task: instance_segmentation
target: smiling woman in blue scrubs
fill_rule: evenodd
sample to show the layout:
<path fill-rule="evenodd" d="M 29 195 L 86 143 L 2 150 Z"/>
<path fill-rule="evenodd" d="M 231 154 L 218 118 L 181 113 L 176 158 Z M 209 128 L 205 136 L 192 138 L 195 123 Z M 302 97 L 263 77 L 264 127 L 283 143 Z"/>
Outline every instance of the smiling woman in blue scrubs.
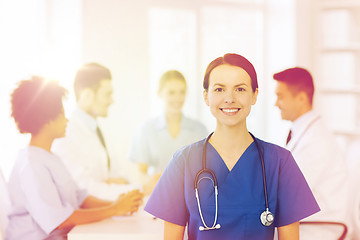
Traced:
<path fill-rule="evenodd" d="M 258 87 L 256 72 L 252 64 L 245 58 L 236 54 L 227 54 L 212 61 L 206 69 L 204 80 L 204 99 L 217 121 L 216 129 L 208 141 L 202 140 L 185 147 L 176 152 L 160 179 L 144 210 L 165 221 L 164 239 L 183 239 L 185 226 L 188 226 L 188 233 L 189 239 L 262 239 L 274 239 L 274 229 L 278 228 L 279 239 L 299 239 L 299 220 L 318 212 L 319 208 L 301 172 L 295 162 L 290 152 L 278 146 L 252 137 L 247 128 L 246 119 L 257 99 Z M 207 172 L 201 174 L 197 181 L 195 180 L 197 173 L 204 168 L 202 162 L 204 146 L 206 168 L 212 171 L 217 181 L 218 195 L 214 192 L 215 178 Z M 262 223 L 260 215 L 267 209 L 273 214 L 274 222 L 269 225 Z M 195 182 L 196 182 L 199 196 L 199 203 L 195 195 Z M 264 169 L 262 165 L 261 156 L 263 156 Z"/>

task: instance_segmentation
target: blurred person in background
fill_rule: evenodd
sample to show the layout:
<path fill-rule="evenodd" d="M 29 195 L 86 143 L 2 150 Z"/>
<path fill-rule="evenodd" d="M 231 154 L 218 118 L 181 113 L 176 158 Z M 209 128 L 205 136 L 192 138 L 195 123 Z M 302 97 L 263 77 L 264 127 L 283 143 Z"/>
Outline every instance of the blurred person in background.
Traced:
<path fill-rule="evenodd" d="M 118 175 L 114 168 L 115 161 L 112 160 L 106 146 L 106 142 L 98 124 L 97 119 L 107 117 L 109 107 L 113 102 L 112 94 L 113 92 L 111 71 L 109 69 L 97 63 L 89 63 L 84 65 L 77 71 L 74 82 L 74 88 L 77 104 L 77 108 L 72 114 L 69 120 L 66 131 L 66 136 L 54 142 L 52 150 L 62 159 L 74 178 L 80 186 L 86 189 L 91 194 L 95 196 L 111 200 L 115 199 L 119 193 L 128 191 L 139 187 L 128 183 L 126 179 Z M 144 190 L 145 192 L 148 185 L 145 185 Z"/>
<path fill-rule="evenodd" d="M 182 73 L 176 70 L 171 70 L 164 73 L 161 77 L 159 83 L 158 94 L 164 104 L 163 114 L 156 118 L 151 119 L 144 123 L 137 131 L 136 135 L 129 152 L 128 158 L 132 161 L 137 163 L 141 172 L 150 174 L 162 172 L 173 155 L 177 150 L 191 143 L 206 137 L 208 133 L 205 126 L 201 123 L 187 117 L 181 112 L 186 98 L 187 86 L 185 78 Z"/>
<path fill-rule="evenodd" d="M 11 95 L 12 115 L 20 133 L 31 133 L 30 145 L 20 151 L 11 174 L 8 186 L 12 207 L 9 216 L 9 222 L 6 232 L 6 240 L 12 240 L 67 239 L 67 234 L 71 228 L 79 224 L 90 223 L 114 216 L 127 215 L 137 211 L 142 202 L 142 194 L 137 190 L 119 196 L 115 202 L 105 201 L 90 195 L 85 191 L 79 188 L 59 157 L 51 152 L 53 140 L 64 136 L 68 120 L 65 118 L 62 100 L 67 90 L 53 81 L 47 81 L 40 77 L 32 77 L 31 79 L 22 81 Z"/>
<path fill-rule="evenodd" d="M 304 175 L 320 207 L 321 211 L 305 219 L 305 221 L 328 221 L 346 223 L 349 228 L 347 203 L 348 199 L 348 184 L 346 163 L 337 144 L 335 137 L 323 121 L 320 115 L 313 110 L 314 83 L 311 74 L 304 68 L 294 67 L 274 74 L 273 77 L 277 82 L 276 90 L 277 100 L 275 105 L 280 109 L 282 119 L 291 121 L 292 125 L 286 143 L 286 148 L 291 151 L 296 161 Z M 319 225 L 314 228 L 304 228 L 300 233 L 302 239 L 338 239 L 339 235 L 338 229 L 324 225 Z"/>

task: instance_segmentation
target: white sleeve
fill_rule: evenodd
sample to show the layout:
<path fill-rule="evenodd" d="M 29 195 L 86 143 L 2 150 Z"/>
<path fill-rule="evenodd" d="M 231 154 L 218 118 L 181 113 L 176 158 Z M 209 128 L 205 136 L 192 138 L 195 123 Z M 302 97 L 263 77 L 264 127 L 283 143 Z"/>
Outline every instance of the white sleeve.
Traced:
<path fill-rule="evenodd" d="M 21 172 L 20 184 L 26 200 L 26 208 L 30 214 L 44 231 L 48 234 L 63 222 L 72 214 L 75 209 L 67 202 L 63 202 L 58 190 L 54 183 L 50 172 L 45 166 L 39 165 L 33 165 L 24 168 Z"/>
<path fill-rule="evenodd" d="M 97 168 L 91 165 L 89 166 L 85 161 L 91 161 L 95 162 L 99 160 L 95 156 L 84 159 L 84 155 L 81 151 L 86 151 L 83 147 L 78 144 L 78 141 L 72 141 L 68 139 L 60 139 L 55 141 L 53 145 L 52 150 L 63 162 L 80 188 L 85 189 L 89 194 L 105 200 L 115 200 L 120 194 L 125 193 L 136 188 L 137 187 L 129 184 L 116 185 L 118 184 L 108 184 L 105 182 L 106 178 L 106 175 L 101 173 L 102 169 L 101 167 Z M 80 199 L 82 193 L 80 191 Z"/>
<path fill-rule="evenodd" d="M 339 148 L 330 136 L 320 133 L 305 141 L 305 136 L 303 143 L 298 145 L 293 154 L 311 189 L 322 211 L 310 217 L 313 220 L 342 221 L 346 216 L 348 189 L 348 185 L 347 170 Z"/>
<path fill-rule="evenodd" d="M 104 175 L 101 179 L 101 169 L 97 169 L 100 171 L 96 174 L 98 175 L 93 174 L 93 168 L 91 168 L 83 161 L 93 161 L 93 159 L 84 159 L 84 155 L 81 154 L 82 150 L 81 146 L 78 146 L 77 141 L 72 141 L 68 138 L 63 138 L 65 139 L 60 139 L 55 141 L 53 145 L 52 150 L 63 162 L 71 174 L 74 179 L 78 184 L 82 188 L 84 188 L 91 192 L 90 190 L 92 185 L 96 184 L 96 182 L 100 182 L 105 180 Z"/>

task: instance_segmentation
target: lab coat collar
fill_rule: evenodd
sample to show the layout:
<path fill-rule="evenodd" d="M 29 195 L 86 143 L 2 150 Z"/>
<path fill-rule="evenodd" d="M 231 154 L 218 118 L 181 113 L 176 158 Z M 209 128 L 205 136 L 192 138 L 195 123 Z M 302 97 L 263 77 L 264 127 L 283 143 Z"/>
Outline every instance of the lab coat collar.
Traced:
<path fill-rule="evenodd" d="M 77 117 L 82 119 L 85 124 L 86 125 L 92 130 L 96 131 L 96 129 L 98 125 L 96 119 L 91 116 L 79 108 L 75 110 L 73 114 Z"/>
<path fill-rule="evenodd" d="M 310 111 L 304 114 L 294 121 L 292 127 L 291 126 L 292 137 L 288 145 L 287 144 L 287 149 L 292 150 L 293 150 L 295 146 L 305 132 L 309 126 L 314 121 L 318 118 L 320 118 L 319 114 L 317 114 L 314 110 L 310 110 Z"/>

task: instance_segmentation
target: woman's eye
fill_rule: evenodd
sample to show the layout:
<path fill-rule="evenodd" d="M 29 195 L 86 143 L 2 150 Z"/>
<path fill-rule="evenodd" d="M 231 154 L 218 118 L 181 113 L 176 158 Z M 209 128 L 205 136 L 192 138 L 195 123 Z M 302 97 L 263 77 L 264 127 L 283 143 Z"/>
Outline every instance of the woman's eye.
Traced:
<path fill-rule="evenodd" d="M 223 90 L 223 88 L 215 88 L 215 90 L 213 91 L 218 92 L 222 92 Z"/>
<path fill-rule="evenodd" d="M 245 91 L 245 89 L 241 87 L 237 88 L 236 90 L 240 92 Z"/>

